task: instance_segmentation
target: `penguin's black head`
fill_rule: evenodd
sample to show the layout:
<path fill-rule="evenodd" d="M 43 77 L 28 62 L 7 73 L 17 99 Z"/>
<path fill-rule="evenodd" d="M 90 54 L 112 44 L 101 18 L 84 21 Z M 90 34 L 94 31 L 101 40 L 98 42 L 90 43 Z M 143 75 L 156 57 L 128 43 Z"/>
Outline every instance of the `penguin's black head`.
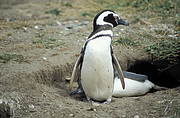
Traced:
<path fill-rule="evenodd" d="M 94 28 L 98 26 L 105 25 L 109 25 L 113 27 L 116 27 L 118 25 L 123 25 L 128 26 L 129 24 L 128 22 L 120 18 L 114 11 L 110 10 L 103 10 L 103 11 L 99 13 L 95 16 L 93 24 Z"/>

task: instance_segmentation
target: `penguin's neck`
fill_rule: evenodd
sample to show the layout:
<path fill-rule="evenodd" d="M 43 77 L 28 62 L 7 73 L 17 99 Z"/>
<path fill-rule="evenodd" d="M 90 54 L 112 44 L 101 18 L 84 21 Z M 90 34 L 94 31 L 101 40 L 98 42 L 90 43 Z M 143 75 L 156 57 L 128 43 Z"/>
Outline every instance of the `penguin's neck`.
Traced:
<path fill-rule="evenodd" d="M 88 38 L 89 39 L 95 37 L 99 35 L 110 35 L 112 38 L 113 33 L 112 32 L 112 26 L 110 25 L 96 25 L 93 29 L 93 31 Z"/>

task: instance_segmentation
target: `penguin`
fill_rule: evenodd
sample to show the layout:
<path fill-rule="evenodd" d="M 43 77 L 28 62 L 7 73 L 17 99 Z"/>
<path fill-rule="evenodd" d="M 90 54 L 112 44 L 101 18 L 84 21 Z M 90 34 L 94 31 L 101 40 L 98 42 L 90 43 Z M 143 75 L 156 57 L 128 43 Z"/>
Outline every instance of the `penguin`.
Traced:
<path fill-rule="evenodd" d="M 80 64 L 80 80 L 83 89 L 88 101 L 91 102 L 95 101 L 99 102 L 103 102 L 109 104 L 111 101 L 113 89 L 114 75 L 114 69 L 115 67 L 120 77 L 121 82 L 123 90 L 125 87 L 124 79 L 123 75 L 122 70 L 113 52 L 111 43 L 113 34 L 112 29 L 113 28 L 119 25 L 122 25 L 129 26 L 128 22 L 120 18 L 114 11 L 110 10 L 103 10 L 103 11 L 97 14 L 94 19 L 93 24 L 93 31 L 87 39 L 84 44 L 81 52 L 75 64 L 72 74 L 70 82 L 70 91 L 72 88 L 72 84 L 78 69 L 78 68 Z"/>
<path fill-rule="evenodd" d="M 115 97 L 125 97 L 140 96 L 145 94 L 154 88 L 155 88 L 155 85 L 151 82 L 149 81 L 147 76 L 145 75 L 138 74 L 130 72 L 124 71 L 123 70 L 124 80 L 126 84 L 126 88 L 124 89 L 120 86 L 118 86 L 122 84 L 121 83 L 120 78 L 117 71 L 115 71 L 114 74 L 114 85 L 113 92 L 112 96 Z"/>

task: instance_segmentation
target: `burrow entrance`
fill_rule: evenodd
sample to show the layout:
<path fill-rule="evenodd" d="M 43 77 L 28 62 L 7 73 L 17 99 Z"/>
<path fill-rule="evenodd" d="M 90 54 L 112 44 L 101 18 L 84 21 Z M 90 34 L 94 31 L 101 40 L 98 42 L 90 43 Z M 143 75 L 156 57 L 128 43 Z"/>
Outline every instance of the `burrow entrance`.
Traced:
<path fill-rule="evenodd" d="M 156 85 L 163 87 L 173 88 L 179 86 L 180 86 L 180 63 L 178 62 L 174 62 L 176 63 L 171 64 L 167 61 L 163 60 L 151 61 L 137 60 L 128 70 L 128 71 L 133 72 L 140 74 L 143 74 L 148 76 L 148 79 Z"/>

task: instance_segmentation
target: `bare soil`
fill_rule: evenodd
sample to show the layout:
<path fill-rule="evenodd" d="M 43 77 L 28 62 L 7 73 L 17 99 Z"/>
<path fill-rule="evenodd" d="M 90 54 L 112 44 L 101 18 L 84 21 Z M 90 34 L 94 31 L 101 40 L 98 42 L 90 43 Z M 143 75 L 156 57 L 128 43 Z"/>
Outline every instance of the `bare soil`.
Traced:
<path fill-rule="evenodd" d="M 67 117 L 98 117 L 102 118 L 106 117 L 119 118 L 141 118 L 176 117 L 180 117 L 180 87 L 149 93 L 142 96 L 134 97 L 112 98 L 112 101 L 109 105 L 105 104 L 101 104 L 98 106 L 94 106 L 88 103 L 85 97 L 80 95 L 70 96 L 69 83 L 70 82 L 65 79 L 70 77 L 75 62 L 81 50 L 81 48 L 87 36 L 91 33 L 93 16 L 89 16 L 85 17 L 80 14 L 87 12 L 93 7 L 94 3 L 88 2 L 81 0 L 75 0 L 59 1 L 55 0 L 49 1 L 50 0 L 39 1 L 33 0 L 29 1 L 19 0 L 13 0 L 7 3 L 2 2 L 0 5 L 0 54 L 6 53 L 23 55 L 28 61 L 28 63 L 24 62 L 20 63 L 13 60 L 13 59 L 7 62 L 0 62 L 0 118 L 12 117 L 17 118 L 40 118 L 44 117 L 48 118 Z M 114 51 L 121 65 L 123 70 L 126 70 L 138 60 L 149 60 L 150 58 L 143 50 L 140 46 L 135 48 L 120 44 L 115 46 L 114 47 Z M 47 47 L 42 43 L 33 43 L 43 39 L 51 39 L 57 39 L 52 48 Z M 55 8 L 59 8 L 63 11 L 60 15 L 48 14 L 44 12 Z M 115 11 L 128 21 L 130 16 L 124 11 Z M 119 34 L 118 26 L 114 31 L 115 34 Z M 132 24 L 131 29 L 139 26 Z M 76 82 L 73 85 L 75 90 L 77 86 Z M 54 46 L 57 43 L 62 45 Z M 69 2 L 72 6 L 68 6 Z M 145 25 L 140 27 L 146 27 Z M 116 39 L 119 37 L 113 37 Z"/>

